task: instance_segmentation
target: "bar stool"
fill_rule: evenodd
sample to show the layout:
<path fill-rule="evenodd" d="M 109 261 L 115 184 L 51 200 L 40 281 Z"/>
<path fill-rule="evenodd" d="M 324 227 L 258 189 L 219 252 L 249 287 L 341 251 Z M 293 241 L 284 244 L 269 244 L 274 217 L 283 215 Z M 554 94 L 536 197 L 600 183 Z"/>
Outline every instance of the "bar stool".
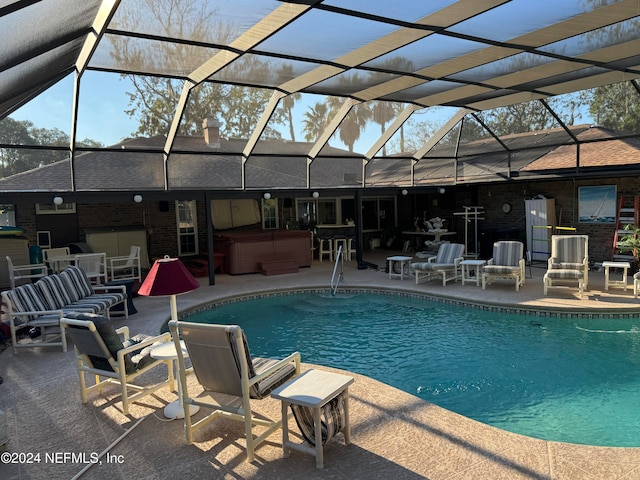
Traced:
<path fill-rule="evenodd" d="M 343 258 L 347 258 L 350 260 L 348 257 L 348 239 L 344 237 L 339 237 L 341 238 L 335 238 L 334 241 L 334 245 L 335 253 L 334 258 L 337 258 L 338 251 L 340 246 L 342 246 L 342 252 Z"/>
<path fill-rule="evenodd" d="M 324 254 L 329 254 L 329 261 L 333 261 L 334 257 L 333 243 L 333 239 L 327 237 L 323 238 L 319 237 L 318 239 L 319 243 L 319 260 L 322 262 Z"/>

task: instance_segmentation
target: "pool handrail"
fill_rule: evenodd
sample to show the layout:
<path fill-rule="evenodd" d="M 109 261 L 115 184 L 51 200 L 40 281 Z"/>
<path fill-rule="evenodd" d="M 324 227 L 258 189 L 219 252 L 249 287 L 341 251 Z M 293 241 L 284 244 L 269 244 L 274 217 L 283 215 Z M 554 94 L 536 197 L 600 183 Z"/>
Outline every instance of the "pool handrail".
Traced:
<path fill-rule="evenodd" d="M 343 278 L 344 269 L 343 260 L 341 263 L 341 270 L 336 280 L 336 276 L 338 263 L 342 258 L 342 245 L 340 245 L 337 252 L 332 276 L 330 284 L 331 290 L 332 295 L 335 296 L 340 282 Z"/>

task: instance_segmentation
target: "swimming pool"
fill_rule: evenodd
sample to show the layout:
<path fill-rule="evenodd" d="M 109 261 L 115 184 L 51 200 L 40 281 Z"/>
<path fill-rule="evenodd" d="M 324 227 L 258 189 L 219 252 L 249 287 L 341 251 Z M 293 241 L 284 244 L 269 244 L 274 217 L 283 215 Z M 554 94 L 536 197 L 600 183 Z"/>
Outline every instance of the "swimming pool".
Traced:
<path fill-rule="evenodd" d="M 502 429 L 542 439 L 603 446 L 640 446 L 640 319 L 572 319 L 501 313 L 410 296 L 372 293 L 338 295 L 303 293 L 270 296 L 222 305 L 187 316 L 184 320 L 239 325 L 245 329 L 254 356 L 283 356 L 295 350 L 301 351 L 303 362 L 330 366 L 364 374 L 455 412 Z"/>

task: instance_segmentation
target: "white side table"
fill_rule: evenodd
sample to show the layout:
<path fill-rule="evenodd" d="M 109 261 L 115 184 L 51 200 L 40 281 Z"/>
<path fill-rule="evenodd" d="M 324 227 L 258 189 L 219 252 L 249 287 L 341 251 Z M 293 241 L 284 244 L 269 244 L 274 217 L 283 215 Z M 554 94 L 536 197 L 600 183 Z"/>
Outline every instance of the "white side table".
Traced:
<path fill-rule="evenodd" d="M 184 418 L 184 411 L 182 397 L 182 391 L 181 384 L 177 370 L 177 352 L 175 347 L 175 343 L 172 340 L 171 342 L 163 343 L 153 348 L 150 353 L 151 357 L 161 360 L 172 360 L 174 365 L 174 369 L 178 383 L 178 400 L 173 401 L 165 407 L 164 412 L 165 417 L 169 419 L 180 419 Z M 200 407 L 197 405 L 189 405 L 190 416 L 198 412 Z M 180 342 L 183 356 L 186 358 L 188 357 L 188 352 L 183 341 Z"/>
<path fill-rule="evenodd" d="M 462 278 L 461 282 L 463 286 L 466 282 L 475 282 L 477 287 L 480 285 L 481 277 L 481 268 L 486 264 L 486 260 L 470 259 L 464 260 L 460 263 L 462 270 Z M 472 270 L 475 276 L 471 276 Z"/>
<path fill-rule="evenodd" d="M 610 286 L 615 287 L 623 287 L 626 292 L 627 289 L 627 282 L 628 270 L 630 267 L 630 262 L 623 262 L 605 261 L 601 263 L 605 270 L 605 290 L 608 290 Z M 610 268 L 623 268 L 622 280 L 610 280 Z"/>
<path fill-rule="evenodd" d="M 348 388 L 354 381 L 354 377 L 313 369 L 305 372 L 275 389 L 271 394 L 271 397 L 282 401 L 282 407 L 283 457 L 288 458 L 291 448 L 316 456 L 316 468 L 323 469 L 323 453 L 321 419 L 321 407 L 345 391 L 344 402 L 345 425 L 343 430 L 346 445 L 350 443 L 349 401 Z M 288 435 L 288 407 L 291 403 L 313 409 L 315 432 L 315 448 L 302 444 L 290 442 Z"/>
<path fill-rule="evenodd" d="M 405 256 L 391 256 L 387 257 L 388 267 L 388 278 L 398 277 L 402 280 L 405 275 L 405 270 L 408 277 L 410 273 L 409 270 L 409 266 L 411 261 L 413 257 Z M 394 273 L 394 267 L 396 263 L 400 263 L 400 273 Z"/>

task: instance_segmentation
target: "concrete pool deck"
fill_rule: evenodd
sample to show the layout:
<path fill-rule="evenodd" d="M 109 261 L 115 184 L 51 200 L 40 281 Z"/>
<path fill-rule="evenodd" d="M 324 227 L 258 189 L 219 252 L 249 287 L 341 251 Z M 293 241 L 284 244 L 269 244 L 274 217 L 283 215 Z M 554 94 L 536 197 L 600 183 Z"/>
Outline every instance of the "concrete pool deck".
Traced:
<path fill-rule="evenodd" d="M 325 470 L 316 470 L 314 457 L 296 451 L 283 460 L 279 434 L 273 435 L 268 443 L 258 448 L 255 463 L 246 462 L 242 423 L 219 419 L 197 433 L 193 445 L 186 445 L 181 420 L 166 421 L 161 413 L 165 405 L 177 397 L 166 389 L 133 406 L 128 416 L 122 415 L 117 388 L 106 388 L 102 394 L 91 394 L 87 406 L 80 403 L 78 381 L 71 347 L 66 354 L 55 348 L 23 349 L 15 356 L 10 349 L 0 353 L 0 375 L 5 378 L 0 388 L 0 408 L 6 411 L 9 435 L 8 453 L 40 454 L 40 462 L 0 465 L 1 479 L 29 479 L 74 478 L 85 466 L 81 454 L 101 453 L 130 429 L 98 464 L 92 466 L 79 478 L 96 479 L 217 478 L 254 479 L 371 479 L 384 478 L 407 479 L 640 479 L 640 448 L 593 447 L 538 440 L 499 430 L 456 414 L 359 374 L 351 388 L 352 445 L 344 446 L 341 434 L 325 447 Z M 513 282 L 498 282 L 484 290 L 474 284 L 449 283 L 445 288 L 438 280 L 416 285 L 414 279 L 389 279 L 384 271 L 357 268 L 356 262 L 345 262 L 343 287 L 388 289 L 423 293 L 478 303 L 553 311 L 640 316 L 640 300 L 633 299 L 633 288 L 604 290 L 604 273 L 591 271 L 589 289 L 580 300 L 573 290 L 553 290 L 545 297 L 542 291 L 543 268 L 527 268 L 526 283 L 519 293 L 514 290 Z M 328 288 L 334 263 L 314 261 L 312 266 L 291 274 L 264 276 L 259 274 L 238 276 L 218 275 L 213 287 L 202 277 L 200 289 L 177 298 L 180 312 L 227 297 L 277 289 Z M 170 315 L 168 298 L 134 298 L 138 313 L 127 319 L 114 319 L 115 326 L 128 325 L 133 332 L 156 333 Z M 279 404 L 270 399 L 255 403 L 257 411 L 270 418 L 279 418 Z M 384 269 L 386 257 L 395 252 L 379 251 L 366 254 L 364 259 Z M 164 373 L 161 367 L 143 379 L 152 382 Z M 196 390 L 195 379 L 189 378 L 190 385 Z M 299 431 L 292 420 L 291 432 Z M 324 368 L 305 364 L 305 368 Z"/>

